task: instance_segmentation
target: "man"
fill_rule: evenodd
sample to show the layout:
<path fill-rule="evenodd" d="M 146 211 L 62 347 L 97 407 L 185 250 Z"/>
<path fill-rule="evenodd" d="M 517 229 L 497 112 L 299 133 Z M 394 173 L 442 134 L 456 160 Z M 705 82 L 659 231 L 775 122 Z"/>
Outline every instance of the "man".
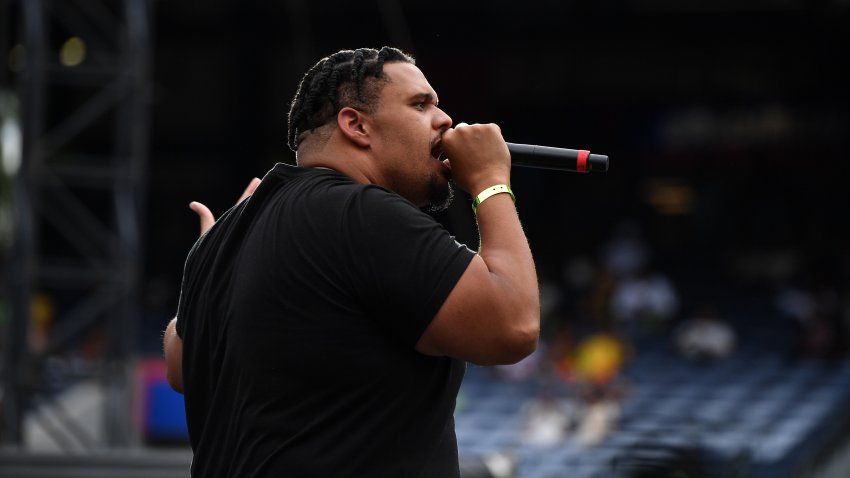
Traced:
<path fill-rule="evenodd" d="M 466 125 L 452 129 L 452 119 L 438 107 L 438 96 L 411 57 L 395 49 L 341 51 L 321 60 L 303 77 L 289 113 L 289 145 L 296 153 L 298 167 L 277 164 L 263 179 L 251 197 L 231 209 L 195 244 L 187 260 L 177 317 L 168 326 L 164 340 L 170 384 L 185 395 L 190 441 L 195 452 L 191 474 L 198 477 L 455 477 L 459 476 L 453 410 L 466 362 L 500 364 L 517 362 L 535 349 L 539 331 L 539 302 L 535 267 L 512 200 L 509 153 L 497 125 Z M 444 208 L 451 196 L 450 180 L 475 196 L 481 241 L 478 254 L 457 243 L 422 207 Z"/>

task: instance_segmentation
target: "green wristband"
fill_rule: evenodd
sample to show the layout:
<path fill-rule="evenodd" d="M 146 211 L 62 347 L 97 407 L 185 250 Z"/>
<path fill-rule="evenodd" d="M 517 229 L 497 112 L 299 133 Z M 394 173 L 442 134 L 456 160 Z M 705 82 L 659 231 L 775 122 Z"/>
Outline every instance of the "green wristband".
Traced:
<path fill-rule="evenodd" d="M 504 184 L 498 184 L 487 188 L 476 196 L 472 203 L 472 208 L 474 212 L 477 212 L 477 208 L 487 199 L 494 195 L 502 193 L 508 193 L 514 202 L 516 202 L 516 198 L 510 187 Z"/>

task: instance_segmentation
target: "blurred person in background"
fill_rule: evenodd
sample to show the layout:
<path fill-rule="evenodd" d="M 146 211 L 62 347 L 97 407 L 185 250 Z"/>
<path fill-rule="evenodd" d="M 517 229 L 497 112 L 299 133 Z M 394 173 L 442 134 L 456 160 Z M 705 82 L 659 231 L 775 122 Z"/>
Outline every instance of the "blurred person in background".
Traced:
<path fill-rule="evenodd" d="M 610 329 L 601 328 L 578 339 L 575 344 L 569 334 L 564 335 L 552 344 L 550 355 L 553 368 L 553 374 L 569 384 L 571 391 L 569 420 L 564 418 L 564 422 L 569 422 L 569 432 L 577 444 L 588 447 L 598 445 L 616 428 L 620 414 L 620 404 L 627 394 L 629 386 L 621 372 L 631 353 L 628 343 L 623 340 Z M 561 406 L 560 410 L 567 410 Z"/>
<path fill-rule="evenodd" d="M 701 305 L 692 317 L 684 321 L 675 328 L 673 335 L 674 345 L 679 354 L 688 359 L 695 360 L 711 360 L 720 359 L 730 356 L 734 351 L 737 339 L 735 331 L 729 323 L 721 318 L 715 306 L 709 302 Z"/>
<path fill-rule="evenodd" d="M 520 409 L 520 416 L 522 417 L 521 436 L 523 443 L 531 445 L 550 446 L 562 443 L 574 427 L 577 413 L 576 404 L 568 398 L 561 395 L 557 389 L 550 383 L 544 381 L 541 385 L 540 389 L 536 396 L 524 403 Z"/>
<path fill-rule="evenodd" d="M 510 155 L 497 125 L 457 125 L 438 106 L 438 96 L 410 56 L 394 48 L 344 50 L 322 59 L 304 75 L 290 109 L 288 143 L 296 153 L 298 167 L 277 164 L 263 179 L 251 196 L 224 214 L 196 243 L 187 257 L 177 317 L 167 325 L 164 342 L 170 384 L 184 393 L 190 440 L 194 453 L 193 477 L 274 476 L 324 477 L 333 476 L 460 477 L 453 417 L 456 397 L 467 361 L 482 364 L 513 364 L 535 350 L 539 332 L 539 300 L 535 266 L 517 215 L 510 186 Z M 453 196 L 450 181 L 473 196 L 480 237 L 478 254 L 460 244 L 421 207 L 444 208 Z M 213 222 L 210 212 L 196 203 L 192 206 L 207 224 Z"/>
<path fill-rule="evenodd" d="M 647 264 L 633 275 L 619 279 L 611 296 L 611 311 L 613 323 L 632 344 L 639 349 L 649 341 L 662 335 L 666 330 L 677 312 L 679 305 L 678 295 L 671 281 L 666 275 Z"/>
<path fill-rule="evenodd" d="M 774 297 L 774 305 L 784 323 L 790 324 L 793 334 L 793 341 L 791 353 L 792 358 L 801 358 L 834 359 L 846 357 L 845 334 L 845 325 L 842 315 L 841 299 L 837 288 L 830 280 L 808 271 L 804 271 L 784 284 Z"/>
<path fill-rule="evenodd" d="M 575 434 L 575 441 L 582 446 L 594 446 L 599 444 L 616 428 L 620 415 L 620 403 L 627 392 L 627 384 L 621 374 L 628 353 L 627 344 L 612 332 L 604 330 L 585 337 L 576 345 L 574 362 L 572 366 L 572 376 L 578 388 L 578 395 L 582 404 Z"/>
<path fill-rule="evenodd" d="M 651 257 L 650 249 L 643 237 L 639 223 L 635 220 L 626 218 L 617 223 L 611 236 L 601 248 L 601 260 L 605 270 L 611 273 L 615 278 L 624 278 L 633 276 L 646 266 Z"/>

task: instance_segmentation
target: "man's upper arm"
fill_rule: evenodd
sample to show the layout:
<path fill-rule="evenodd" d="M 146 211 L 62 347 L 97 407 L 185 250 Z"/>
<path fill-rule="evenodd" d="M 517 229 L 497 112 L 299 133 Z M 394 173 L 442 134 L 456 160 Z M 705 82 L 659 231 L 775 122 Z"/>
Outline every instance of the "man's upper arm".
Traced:
<path fill-rule="evenodd" d="M 515 363 L 531 353 L 536 346 L 539 331 L 535 329 L 523 329 L 521 324 L 526 323 L 517 317 L 508 317 L 506 321 L 498 317 L 505 315 L 506 303 L 503 290 L 493 283 L 499 279 L 494 277 L 481 257 L 475 256 L 417 343 L 416 349 L 425 355 L 448 356 L 480 364 L 494 364 Z M 515 314 L 525 313 L 517 308 Z"/>

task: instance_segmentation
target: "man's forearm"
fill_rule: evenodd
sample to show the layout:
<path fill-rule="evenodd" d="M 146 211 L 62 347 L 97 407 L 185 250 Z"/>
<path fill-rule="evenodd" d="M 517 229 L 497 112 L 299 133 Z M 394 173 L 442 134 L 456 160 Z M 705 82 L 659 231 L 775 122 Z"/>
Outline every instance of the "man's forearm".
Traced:
<path fill-rule="evenodd" d="M 477 213 L 480 241 L 479 254 L 486 264 L 494 284 L 501 290 L 502 307 L 506 310 L 510 326 L 523 330 L 539 330 L 539 293 L 536 269 L 527 239 L 521 225 L 517 212 L 510 195 L 502 193 L 489 198 L 478 207 Z"/>

